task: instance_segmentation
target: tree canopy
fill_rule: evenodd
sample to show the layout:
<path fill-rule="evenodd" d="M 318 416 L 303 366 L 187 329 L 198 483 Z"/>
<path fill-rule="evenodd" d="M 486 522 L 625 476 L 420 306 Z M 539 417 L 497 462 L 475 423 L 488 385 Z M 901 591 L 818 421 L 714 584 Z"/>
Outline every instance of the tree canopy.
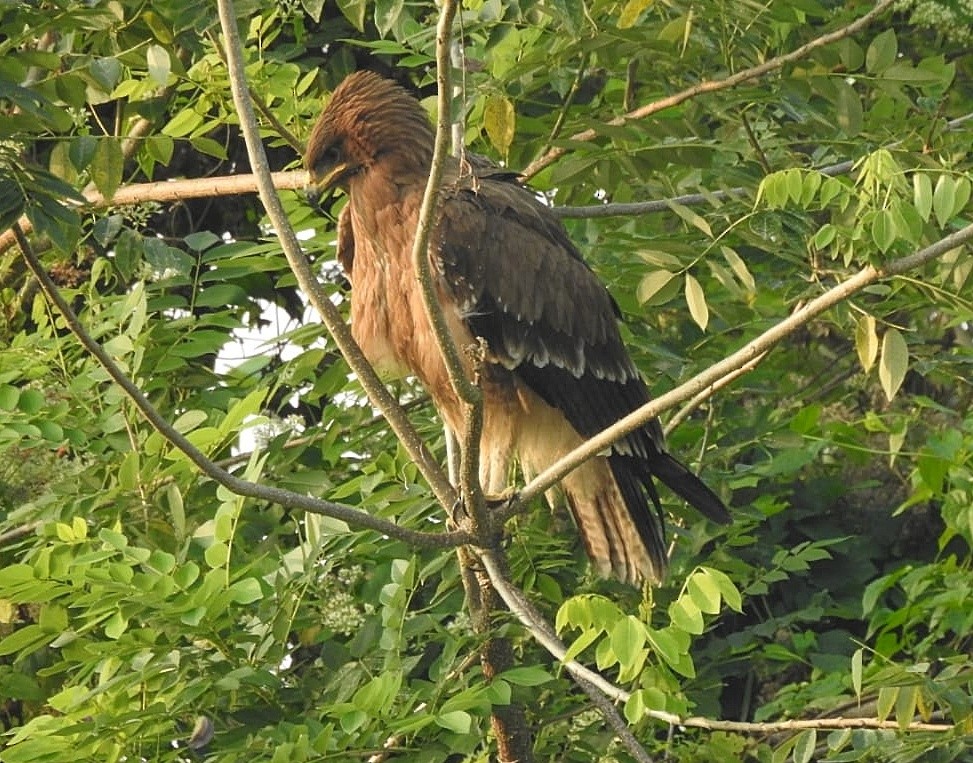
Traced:
<path fill-rule="evenodd" d="M 487 761 L 961 760 L 971 756 L 973 585 L 973 256 L 973 96 L 969 2 L 941 0 L 866 3 L 637 0 L 406 3 L 398 0 L 219 1 L 46 0 L 0 4 L 0 754 L 4 761 Z M 316 210 L 304 199 L 300 152 L 328 94 L 351 70 L 379 70 L 416 94 L 455 143 L 523 175 L 552 205 L 625 314 L 624 338 L 659 405 L 671 450 L 698 470 L 732 509 L 729 528 L 701 522 L 670 494 L 671 570 L 663 586 L 641 590 L 593 575 L 567 515 L 541 500 L 557 475 L 518 480 L 506 505 L 487 505 L 474 480 L 475 448 L 462 446 L 450 482 L 444 431 L 422 389 L 408 381 L 384 388 L 347 343 L 347 286 L 334 255 L 340 194 Z"/>

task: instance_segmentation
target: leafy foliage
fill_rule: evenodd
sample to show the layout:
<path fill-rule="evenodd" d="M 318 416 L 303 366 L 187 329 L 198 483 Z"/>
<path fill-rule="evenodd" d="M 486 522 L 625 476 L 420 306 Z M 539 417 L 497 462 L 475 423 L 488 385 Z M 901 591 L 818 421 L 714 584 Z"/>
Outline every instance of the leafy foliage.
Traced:
<path fill-rule="evenodd" d="M 3 238 L 0 267 L 0 743 L 3 761 L 220 760 L 486 760 L 494 746 L 490 712 L 513 704 L 526 707 L 537 760 L 627 760 L 627 754 L 560 667 L 510 618 L 497 616 L 488 634 L 470 622 L 454 553 L 416 548 L 334 520 L 237 496 L 210 481 L 145 422 L 39 293 L 15 249 Z M 727 530 L 700 523 L 675 502 L 673 571 L 664 587 L 644 592 L 592 578 L 565 516 L 540 507 L 507 525 L 513 575 L 554 622 L 573 655 L 631 692 L 623 713 L 646 750 L 680 761 L 955 760 L 971 755 L 973 475 L 971 255 L 968 244 L 858 293 L 784 341 L 755 369 L 693 411 L 669 437 L 675 453 L 697 454 L 707 480 L 732 501 L 735 523 Z M 971 223 L 970 63 L 961 29 L 935 20 L 969 13 L 962 3 L 911 2 L 857 34 L 818 48 L 765 76 L 623 121 L 631 110 L 786 53 L 851 21 L 863 8 L 814 2 L 473 2 L 462 8 L 466 141 L 472 149 L 521 169 L 553 149 L 565 152 L 530 178 L 557 206 L 671 199 L 662 213 L 566 220 L 566 226 L 626 313 L 626 343 L 657 394 L 717 361 L 809 300 L 867 267 L 881 269 Z M 209 456 L 242 476 L 351 504 L 404 526 L 436 530 L 444 515 L 407 455 L 369 408 L 323 327 L 307 312 L 264 214 L 250 196 L 164 201 L 146 194 L 134 207 L 79 207 L 82 189 L 109 197 L 129 183 L 247 172 L 212 3 L 54 0 L 0 7 L 0 228 L 26 214 L 45 265 L 90 332 L 176 428 Z M 433 3 L 288 0 L 273 4 L 237 3 L 249 77 L 274 169 L 290 168 L 326 93 L 355 67 L 377 68 L 430 97 L 436 9 Z M 332 254 L 337 200 L 322 216 L 285 191 L 286 211 L 339 302 L 345 288 Z M 786 719 L 853 715 L 956 724 L 952 732 L 785 728 Z M 658 713 L 782 723 L 772 735 L 666 727 Z M 444 452 L 439 426 L 419 390 L 405 383 L 397 392 L 433 449 Z M 487 635 L 510 637 L 519 664 L 488 677 L 476 657 Z"/>

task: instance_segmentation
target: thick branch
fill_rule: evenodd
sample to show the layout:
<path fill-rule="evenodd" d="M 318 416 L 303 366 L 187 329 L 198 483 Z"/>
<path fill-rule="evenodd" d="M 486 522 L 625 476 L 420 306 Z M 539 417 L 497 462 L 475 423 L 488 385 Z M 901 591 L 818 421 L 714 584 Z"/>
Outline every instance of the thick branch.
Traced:
<path fill-rule="evenodd" d="M 443 471 L 433 458 L 405 414 L 365 358 L 337 309 L 322 289 L 303 252 L 276 193 L 245 79 L 242 47 L 232 0 L 218 0 L 220 20 L 226 42 L 226 55 L 231 87 L 251 165 L 257 178 L 259 195 L 278 236 L 284 253 L 301 289 L 318 312 L 341 352 L 358 378 L 370 400 L 383 414 L 443 506 L 450 507 L 456 503 L 456 493 Z"/>
<path fill-rule="evenodd" d="M 895 0 L 880 0 L 873 9 L 859 19 L 846 26 L 817 38 L 795 50 L 720 80 L 705 81 L 670 96 L 658 100 L 611 120 L 608 124 L 614 126 L 645 118 L 666 109 L 671 108 L 700 95 L 734 87 L 744 82 L 758 78 L 806 56 L 816 49 L 845 38 L 861 30 L 892 6 Z M 532 177 L 568 152 L 566 148 L 555 147 L 531 163 L 524 171 L 524 177 Z M 570 137 L 571 142 L 590 141 L 600 135 L 596 129 L 588 129 Z"/>
<path fill-rule="evenodd" d="M 236 494 L 297 508 L 342 520 L 354 526 L 376 531 L 418 546 L 429 547 L 454 547 L 470 541 L 467 534 L 462 532 L 428 533 L 411 530 L 345 505 L 324 500 L 279 488 L 266 486 L 243 480 L 215 464 L 162 416 L 133 381 L 129 379 L 99 343 L 92 338 L 35 255 L 29 242 L 16 224 L 13 230 L 28 266 L 38 281 L 46 297 L 60 312 L 69 328 L 89 354 L 93 356 L 109 375 L 122 389 L 146 419 L 167 441 L 184 454 L 200 471 Z"/>
<path fill-rule="evenodd" d="M 913 254 L 894 261 L 880 269 L 870 266 L 812 300 L 734 353 L 700 373 L 688 381 L 641 407 L 590 439 L 540 473 L 521 490 L 515 502 L 503 512 L 513 513 L 522 504 L 543 493 L 580 465 L 675 405 L 691 398 L 743 366 L 757 362 L 760 357 L 787 336 L 802 327 L 813 318 L 877 281 L 903 273 L 920 266 L 973 239 L 973 224 L 964 228 Z"/>

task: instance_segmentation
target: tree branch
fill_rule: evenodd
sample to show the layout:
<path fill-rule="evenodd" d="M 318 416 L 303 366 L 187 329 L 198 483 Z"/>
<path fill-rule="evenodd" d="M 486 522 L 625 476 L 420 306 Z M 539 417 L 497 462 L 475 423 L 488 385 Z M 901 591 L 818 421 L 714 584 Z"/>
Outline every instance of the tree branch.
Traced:
<path fill-rule="evenodd" d="M 812 319 L 866 287 L 880 280 L 904 273 L 936 258 L 973 239 L 973 225 L 970 225 L 913 254 L 894 261 L 879 269 L 870 265 L 855 275 L 812 300 L 740 349 L 681 385 L 646 404 L 588 440 L 540 473 L 525 486 L 510 504 L 497 512 L 501 518 L 517 512 L 520 505 L 543 493 L 580 465 L 675 405 L 691 398 L 746 365 L 756 363 L 761 356 L 787 336 L 802 327 Z"/>
<path fill-rule="evenodd" d="M 367 361 L 337 309 L 322 289 L 302 250 L 277 194 L 262 143 L 245 76 L 242 47 L 232 0 L 218 0 L 220 21 L 226 42 L 226 55 L 231 87 L 251 165 L 256 176 L 259 195 L 280 241 L 284 253 L 301 289 L 318 312 L 341 352 L 358 378 L 373 405 L 381 411 L 443 506 L 450 507 L 456 503 L 456 492 L 405 414 Z"/>
<path fill-rule="evenodd" d="M 412 256 L 428 319 L 435 333 L 454 391 L 463 402 L 470 404 L 480 400 L 480 391 L 467 376 L 464 363 L 449 331 L 433 278 L 429 254 L 429 239 L 436 215 L 445 164 L 450 156 L 452 124 L 450 120 L 451 104 L 450 71 L 450 34 L 457 8 L 455 0 L 445 0 L 441 5 L 436 38 L 437 85 L 437 118 L 433 158 L 420 209 L 412 251 Z"/>
<path fill-rule="evenodd" d="M 470 541 L 468 534 L 463 532 L 427 533 L 408 529 L 348 506 L 279 488 L 266 486 L 244 480 L 216 465 L 163 417 L 135 384 L 119 367 L 98 342 L 92 338 L 35 255 L 29 241 L 15 223 L 13 231 L 29 268 L 38 281 L 46 297 L 60 312 L 69 328 L 88 353 L 92 355 L 114 381 L 126 394 L 150 424 L 172 445 L 184 454 L 200 471 L 236 494 L 267 501 L 335 518 L 355 526 L 376 531 L 421 547 L 443 548 L 454 547 Z"/>
<path fill-rule="evenodd" d="M 746 198 L 750 192 L 745 187 L 735 187 L 728 189 L 682 195 L 668 199 L 623 203 L 609 203 L 594 205 L 570 206 L 552 206 L 552 212 L 561 218 L 592 219 L 619 216 L 632 216 L 671 211 L 671 203 L 677 203 L 687 207 L 737 198 Z M 816 171 L 830 177 L 837 177 L 851 172 L 857 163 L 854 159 L 840 162 L 825 166 Z M 946 132 L 956 130 L 973 119 L 973 114 L 967 114 L 948 121 L 945 127 Z M 900 140 L 882 146 L 890 150 L 901 146 L 904 141 Z"/>
<path fill-rule="evenodd" d="M 895 0 L 880 0 L 873 9 L 859 19 L 833 32 L 821 36 L 791 52 L 771 59 L 763 63 L 722 79 L 704 81 L 684 90 L 641 107 L 609 121 L 608 125 L 615 126 L 642 119 L 701 95 L 734 87 L 744 82 L 755 79 L 804 57 L 816 49 L 845 38 L 861 30 L 892 6 Z M 568 149 L 556 146 L 532 162 L 522 173 L 527 178 L 532 177 L 567 153 Z M 569 140 L 573 142 L 590 141 L 598 136 L 599 132 L 592 128 L 573 135 Z"/>
<path fill-rule="evenodd" d="M 479 554 L 493 586 L 512 612 L 541 646 L 557 659 L 579 684 L 583 689 L 585 682 L 607 700 L 626 702 L 630 696 L 629 692 L 613 684 L 598 673 L 587 668 L 574 660 L 564 661 L 567 648 L 548 623 L 519 588 L 515 586 L 506 573 L 503 561 L 494 550 L 480 550 Z M 790 720 L 774 722 L 745 722 L 717 720 L 698 716 L 684 717 L 662 711 L 648 710 L 645 716 L 676 726 L 753 733 L 770 733 L 811 729 L 869 728 L 908 731 L 948 732 L 955 729 L 955 725 L 914 722 L 904 726 L 896 720 L 882 720 L 875 718 L 850 718 L 846 717 Z"/>

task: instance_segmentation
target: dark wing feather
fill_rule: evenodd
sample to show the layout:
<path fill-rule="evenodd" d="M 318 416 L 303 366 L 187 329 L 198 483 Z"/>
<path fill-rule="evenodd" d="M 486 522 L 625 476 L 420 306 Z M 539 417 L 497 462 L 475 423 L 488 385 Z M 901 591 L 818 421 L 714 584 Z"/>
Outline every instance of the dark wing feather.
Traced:
<path fill-rule="evenodd" d="M 471 333 L 486 340 L 491 360 L 511 369 L 548 404 L 560 410 L 580 435 L 590 437 L 649 401 L 648 391 L 623 345 L 618 328 L 619 310 L 611 295 L 585 263 L 555 216 L 526 189 L 508 176 L 482 175 L 464 184 L 460 180 L 445 188 L 434 241 L 445 280 L 452 287 Z M 664 450 L 662 429 L 656 419 L 614 445 L 608 461 L 642 538 L 655 559 L 665 560 L 662 518 L 645 510 L 646 493 L 660 512 L 658 496 L 652 482 L 653 474 L 714 521 L 729 521 L 729 515 L 719 498 Z"/>

